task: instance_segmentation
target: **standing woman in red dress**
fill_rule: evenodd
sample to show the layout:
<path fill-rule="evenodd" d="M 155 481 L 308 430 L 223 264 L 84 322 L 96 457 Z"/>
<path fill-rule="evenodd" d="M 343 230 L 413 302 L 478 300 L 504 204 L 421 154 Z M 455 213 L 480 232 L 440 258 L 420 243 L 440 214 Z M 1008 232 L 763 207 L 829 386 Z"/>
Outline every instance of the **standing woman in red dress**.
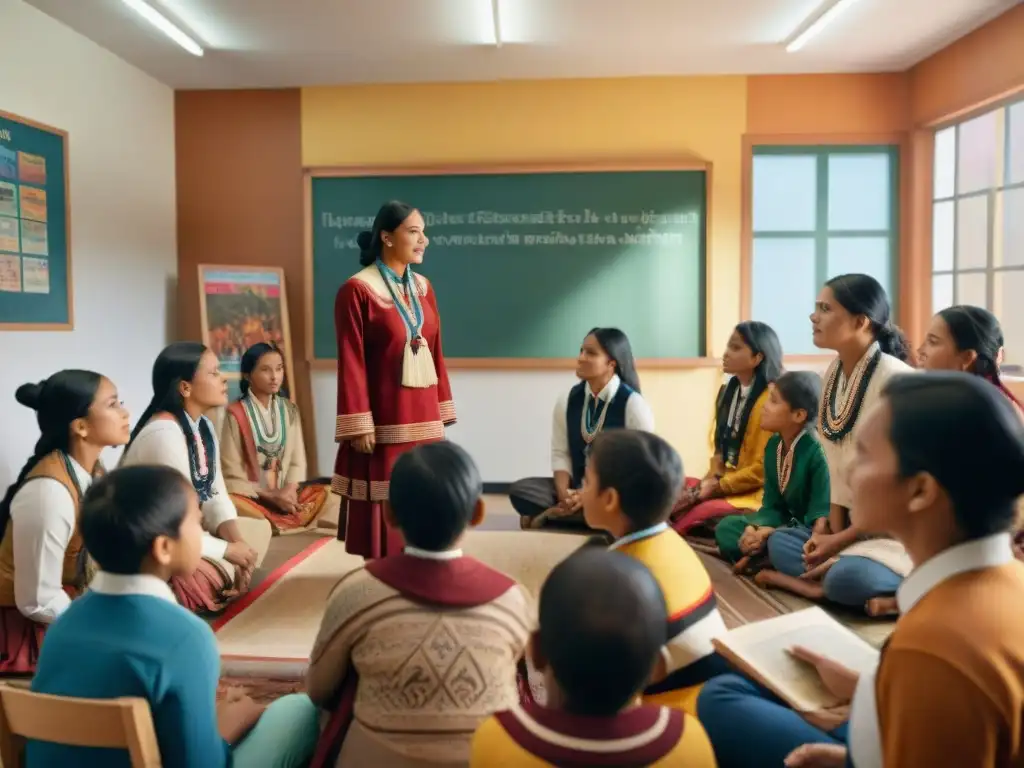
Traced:
<path fill-rule="evenodd" d="M 419 444 L 444 440 L 444 428 L 456 422 L 455 408 L 442 352 L 440 321 L 434 290 L 426 277 L 414 274 L 411 266 L 422 263 L 428 241 L 421 212 L 403 202 L 386 202 L 376 215 L 372 230 L 357 236 L 363 269 L 344 283 L 336 296 L 335 319 L 338 350 L 338 402 L 335 438 L 339 444 L 331 490 L 346 499 L 347 513 L 343 537 L 348 552 L 370 559 L 400 552 L 403 545 L 400 533 L 386 524 L 382 508 L 388 499 L 390 474 L 397 457 Z"/>

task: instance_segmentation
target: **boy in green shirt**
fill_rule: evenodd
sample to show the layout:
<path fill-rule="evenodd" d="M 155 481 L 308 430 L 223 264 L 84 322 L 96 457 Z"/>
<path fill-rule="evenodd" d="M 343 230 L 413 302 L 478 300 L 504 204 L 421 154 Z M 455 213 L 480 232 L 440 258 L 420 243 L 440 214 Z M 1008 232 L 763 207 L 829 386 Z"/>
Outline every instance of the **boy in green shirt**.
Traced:
<path fill-rule="evenodd" d="M 827 526 L 830 504 L 829 472 L 823 449 L 813 433 L 821 397 L 821 378 L 811 371 L 787 372 L 774 383 L 762 413 L 761 428 L 774 433 L 766 446 L 764 466 L 765 476 L 762 507 L 753 514 L 727 516 L 719 522 L 714 533 L 722 556 L 736 564 L 736 571 L 745 571 L 754 563 L 763 563 L 768 547 L 768 538 L 779 528 L 798 527 L 814 530 Z"/>

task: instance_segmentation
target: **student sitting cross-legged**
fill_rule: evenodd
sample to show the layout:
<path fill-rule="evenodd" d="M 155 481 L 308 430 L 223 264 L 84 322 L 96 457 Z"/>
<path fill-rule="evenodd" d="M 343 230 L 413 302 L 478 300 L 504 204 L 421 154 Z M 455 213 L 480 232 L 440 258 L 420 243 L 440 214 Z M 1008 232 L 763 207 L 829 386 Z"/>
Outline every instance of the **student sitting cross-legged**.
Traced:
<path fill-rule="evenodd" d="M 482 483 L 477 468 L 466 451 L 449 441 L 418 445 L 398 458 L 391 473 L 387 524 L 401 531 L 406 545 L 403 553 L 375 560 L 341 578 L 329 598 L 307 673 L 307 689 L 314 702 L 334 712 L 328 732 L 331 744 L 318 746 L 317 759 L 341 747 L 335 764 L 349 768 L 412 768 L 416 766 L 466 766 L 473 732 L 490 713 L 511 707 L 520 697 L 515 673 L 534 622 L 532 602 L 523 588 L 511 578 L 462 553 L 459 545 L 467 529 L 483 520 Z"/>
<path fill-rule="evenodd" d="M 163 766 L 170 768 L 215 768 L 228 765 L 290 768 L 304 765 L 311 755 L 318 735 L 318 709 L 302 693 L 286 696 L 265 707 L 236 692 L 219 704 L 214 703 L 220 671 L 218 647 L 209 626 L 177 603 L 167 581 L 173 576 L 193 573 L 201 555 L 203 528 L 199 500 L 186 477 L 168 466 L 138 466 L 119 469 L 96 481 L 85 496 L 79 525 L 87 549 L 100 568 L 88 593 L 73 602 L 46 633 L 32 690 L 39 693 L 86 698 L 142 697 L 149 702 Z M 29 740 L 26 751 L 26 768 L 61 766 L 116 768 L 131 765 L 127 751 L 61 745 Z"/>
<path fill-rule="evenodd" d="M 726 631 L 708 573 L 696 552 L 668 526 L 667 520 L 684 478 L 680 456 L 666 441 L 648 432 L 619 429 L 600 434 L 594 442 L 582 492 L 584 512 L 588 526 L 608 532 L 616 541 L 610 546 L 646 564 L 664 591 L 667 607 L 667 643 L 663 648 L 645 693 L 649 702 L 678 707 L 693 713 L 700 684 L 729 668 L 712 648 L 712 640 Z"/>
<path fill-rule="evenodd" d="M 821 393 L 821 378 L 810 370 L 785 373 L 771 386 L 761 419 L 761 428 L 773 434 L 766 447 L 764 460 L 765 474 L 764 496 L 761 508 L 753 515 L 734 515 L 724 518 L 715 529 L 715 537 L 721 554 L 743 572 L 751 565 L 764 565 L 766 556 L 772 567 L 797 578 L 803 571 L 803 562 L 798 556 L 795 563 L 786 561 L 787 548 L 773 557 L 772 535 L 777 529 L 791 528 L 803 533 L 806 540 L 815 531 L 826 531 L 830 506 L 829 472 L 823 449 L 814 431 Z"/>
<path fill-rule="evenodd" d="M 548 705 L 518 704 L 487 719 L 475 733 L 470 768 L 541 768 L 545 766 L 657 766 L 665 768 L 713 768 L 715 764 L 709 741 L 697 720 L 681 711 L 642 703 L 639 697 L 657 660 L 664 639 L 665 601 L 661 588 L 643 563 L 619 553 L 586 546 L 554 568 L 540 592 L 539 628 L 531 637 L 530 654 L 534 666 L 544 674 Z"/>

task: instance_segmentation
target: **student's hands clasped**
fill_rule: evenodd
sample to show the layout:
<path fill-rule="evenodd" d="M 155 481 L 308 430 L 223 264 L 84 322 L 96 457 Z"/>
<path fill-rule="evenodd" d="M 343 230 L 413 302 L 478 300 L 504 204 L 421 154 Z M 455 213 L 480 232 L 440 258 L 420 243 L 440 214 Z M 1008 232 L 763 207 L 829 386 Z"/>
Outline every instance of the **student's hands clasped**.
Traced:
<path fill-rule="evenodd" d="M 298 510 L 299 505 L 298 500 L 298 484 L 292 483 L 282 488 L 274 490 L 267 490 L 260 492 L 259 497 L 262 501 L 271 505 L 281 511 L 287 513 L 292 513 Z"/>
<path fill-rule="evenodd" d="M 767 545 L 768 539 L 775 529 L 770 527 L 761 527 L 747 526 L 744 531 L 739 541 L 739 547 L 742 554 L 747 556 L 756 554 L 762 551 Z"/>
<path fill-rule="evenodd" d="M 825 563 L 838 553 L 842 548 L 842 542 L 838 535 L 824 532 L 815 532 L 803 546 L 803 558 L 806 568 L 810 570 Z"/>
<path fill-rule="evenodd" d="M 549 516 L 555 517 L 566 516 L 574 514 L 582 508 L 582 494 L 580 490 L 576 489 L 568 489 L 563 499 L 554 507 L 556 511 Z"/>

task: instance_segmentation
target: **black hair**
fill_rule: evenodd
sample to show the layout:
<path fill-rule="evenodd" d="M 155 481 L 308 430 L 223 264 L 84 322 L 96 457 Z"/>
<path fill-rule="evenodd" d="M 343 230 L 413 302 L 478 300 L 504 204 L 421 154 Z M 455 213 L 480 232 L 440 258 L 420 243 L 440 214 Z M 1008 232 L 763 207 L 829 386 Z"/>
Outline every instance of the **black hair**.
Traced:
<path fill-rule="evenodd" d="M 945 323 L 958 351 L 974 351 L 976 355 L 972 372 L 996 385 L 1003 393 L 1020 407 L 1020 403 L 1017 399 L 1001 380 L 999 362 L 1000 354 L 1004 345 L 1004 338 L 1001 326 L 994 314 L 984 308 L 968 305 L 955 305 L 942 310 L 938 314 Z"/>
<path fill-rule="evenodd" d="M 730 409 L 742 383 L 734 376 L 720 390 L 716 405 L 715 430 L 715 451 L 725 462 L 731 449 L 738 450 L 746 431 L 751 413 L 756 403 L 771 383 L 775 382 L 783 372 L 783 350 L 777 335 L 772 327 L 760 321 L 743 321 L 736 326 L 735 330 L 754 354 L 763 356 L 755 371 L 750 391 L 744 403 L 737 427 L 734 431 L 729 422 Z"/>
<path fill-rule="evenodd" d="M 667 612 L 664 595 L 653 575 L 640 561 L 619 552 L 584 546 L 554 567 L 541 588 L 539 602 L 539 647 L 565 696 L 565 708 L 571 714 L 587 716 L 613 716 L 646 686 L 666 637 Z"/>
<path fill-rule="evenodd" d="M 406 219 L 417 209 L 406 203 L 396 200 L 391 200 L 380 207 L 372 225 L 372 230 L 360 232 L 357 238 L 357 244 L 360 249 L 360 265 L 367 266 L 373 264 L 381 255 L 383 248 L 381 234 L 396 231 Z"/>
<path fill-rule="evenodd" d="M 201 477 L 199 473 L 200 461 L 195 441 L 187 438 L 192 435 L 192 428 L 184 408 L 184 401 L 180 390 L 181 384 L 194 379 L 203 356 L 209 349 L 199 342 L 175 342 L 165 348 L 157 357 L 152 370 L 153 397 L 132 431 L 126 452 L 144 427 L 157 413 L 166 412 L 173 416 L 186 438 L 193 484 L 203 503 L 210 498 L 218 464 L 215 439 L 207 419 L 199 419 L 199 430 L 207 460 L 207 474 Z"/>
<path fill-rule="evenodd" d="M 595 327 L 588 332 L 587 336 L 593 336 L 603 351 L 615 363 L 615 371 L 621 381 L 637 393 L 641 393 L 639 377 L 636 368 L 633 354 L 629 340 L 626 334 L 618 328 Z"/>
<path fill-rule="evenodd" d="M 824 283 L 832 292 L 836 300 L 846 311 L 855 316 L 863 316 L 868 319 L 874 339 L 878 342 L 881 351 L 906 363 L 911 357 L 911 346 L 900 328 L 891 322 L 891 309 L 888 297 L 884 289 L 876 279 L 866 274 L 852 273 L 836 276 Z"/>
<path fill-rule="evenodd" d="M 283 363 L 284 357 L 281 351 L 276 345 L 265 342 L 260 342 L 249 347 L 242 356 L 240 363 L 240 370 L 241 378 L 238 382 L 242 398 L 248 394 L 250 387 L 250 382 L 246 377 L 250 375 L 264 356 L 272 353 L 280 355 Z M 287 398 L 289 393 L 282 382 L 281 395 Z M 287 369 L 284 375 L 287 379 Z"/>
<path fill-rule="evenodd" d="M 822 378 L 814 371 L 793 371 L 785 373 L 776 380 L 775 387 L 783 401 L 793 410 L 804 410 L 808 415 L 803 428 L 810 429 L 815 427 L 820 406 L 822 390 Z"/>
<path fill-rule="evenodd" d="M 475 508 L 483 493 L 483 485 L 478 468 L 466 450 L 448 440 L 418 446 L 401 455 L 395 463 L 391 474 L 389 496 L 390 506 L 403 535 L 409 545 L 429 551 L 443 551 L 451 547 L 463 533 L 472 519 Z"/>
<path fill-rule="evenodd" d="M 600 433 L 591 445 L 590 463 L 597 477 L 600 489 L 613 488 L 618 492 L 622 512 L 632 523 L 633 530 L 640 530 L 666 520 L 677 497 L 684 478 L 682 462 L 678 452 L 661 437 L 641 430 L 611 429 Z"/>
<path fill-rule="evenodd" d="M 932 475 L 950 497 L 957 525 L 966 540 L 970 540 L 1009 530 L 1014 523 L 1016 499 L 1024 493 L 1024 423 L 1010 402 L 994 387 L 980 377 L 958 371 L 925 372 L 893 376 L 883 388 L 883 396 L 889 404 L 890 418 L 889 436 L 898 460 L 900 475 L 906 478 L 922 471 Z"/>
<path fill-rule="evenodd" d="M 43 458 L 55 451 L 67 453 L 70 449 L 70 426 L 73 421 L 87 416 L 103 378 L 101 374 L 86 370 L 69 369 L 57 372 L 41 382 L 21 385 L 15 392 L 17 402 L 36 411 L 38 424 L 41 434 L 36 443 L 33 453 L 22 468 L 14 482 L 8 488 L 0 504 L 0 538 L 2 538 L 10 518 L 10 507 L 13 499 L 28 475 Z"/>
<path fill-rule="evenodd" d="M 166 465 L 139 465 L 116 469 L 96 481 L 88 490 L 82 505 L 79 526 L 86 548 L 101 570 L 114 574 L 131 575 L 138 574 L 157 537 L 164 536 L 177 539 L 194 491 L 180 472 Z"/>

